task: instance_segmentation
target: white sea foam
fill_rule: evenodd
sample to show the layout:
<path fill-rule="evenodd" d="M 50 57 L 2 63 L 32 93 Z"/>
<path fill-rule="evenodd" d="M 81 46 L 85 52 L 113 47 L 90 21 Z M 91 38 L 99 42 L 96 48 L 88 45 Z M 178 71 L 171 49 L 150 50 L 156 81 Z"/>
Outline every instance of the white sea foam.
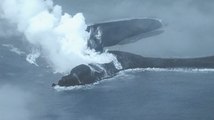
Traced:
<path fill-rule="evenodd" d="M 59 92 L 61 91 L 65 91 L 76 90 L 85 90 L 92 89 L 95 85 L 101 83 L 99 82 L 94 82 L 96 83 L 85 85 L 79 85 L 66 87 L 60 86 L 58 85 L 54 86 L 54 89 Z"/>
<path fill-rule="evenodd" d="M 200 72 L 214 72 L 214 69 L 208 68 L 138 68 L 134 69 L 130 69 L 122 71 L 120 72 L 139 72 L 137 71 L 141 72 L 144 71 L 159 72 L 171 72 L 169 71 L 174 72 L 192 72 L 190 73 L 197 72 L 195 73 Z"/>
<path fill-rule="evenodd" d="M 53 0 L 2 0 L 0 5 L 1 17 L 7 20 L 13 24 L 17 26 L 17 30 L 25 35 L 26 39 L 30 43 L 35 47 L 40 48 L 42 53 L 45 57 L 48 62 L 56 72 L 64 73 L 68 73 L 72 68 L 80 64 L 97 63 L 107 63 L 116 59 L 112 54 L 106 53 L 101 54 L 87 48 L 87 41 L 90 36 L 86 30 L 87 26 L 85 22 L 85 19 L 82 13 L 78 13 L 72 16 L 67 13 L 63 13 L 60 5 L 54 5 Z"/>
<path fill-rule="evenodd" d="M 32 53 L 28 54 L 26 58 L 26 61 L 30 63 L 31 64 L 35 64 L 33 65 L 39 66 L 36 61 L 37 59 L 38 57 L 39 59 L 40 53 L 38 50 L 33 50 Z"/>
<path fill-rule="evenodd" d="M 5 47 L 9 48 L 10 51 L 19 55 L 22 55 L 26 53 L 21 50 L 17 48 L 10 44 L 2 44 L 3 47 Z"/>

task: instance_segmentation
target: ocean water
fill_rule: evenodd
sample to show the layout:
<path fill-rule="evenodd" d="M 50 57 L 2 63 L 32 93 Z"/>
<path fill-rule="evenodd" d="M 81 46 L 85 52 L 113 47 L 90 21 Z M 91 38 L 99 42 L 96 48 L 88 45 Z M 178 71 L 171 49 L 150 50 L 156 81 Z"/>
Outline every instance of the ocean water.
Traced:
<path fill-rule="evenodd" d="M 172 70 L 162 69 L 140 69 L 123 71 L 113 78 L 107 79 L 95 84 L 84 86 L 71 88 L 70 90 L 55 89 L 51 87 L 51 83 L 57 81 L 62 75 L 52 73 L 47 67 L 39 67 L 30 64 L 25 60 L 25 56 L 12 52 L 6 47 L 0 47 L 1 58 L 0 65 L 1 69 L 0 80 L 0 119 L 3 120 L 143 120 L 202 120 L 200 119 L 210 120 L 214 119 L 213 111 L 214 109 L 214 93 L 213 89 L 214 83 L 214 70 L 206 70 L 176 69 Z"/>
<path fill-rule="evenodd" d="M 37 59 L 38 66 L 29 63 L 26 59 L 27 55 L 32 51 L 28 44 L 22 40 L 24 36 L 15 35 L 12 33 L 13 37 L 4 36 L 6 29 L 3 27 L 0 31 L 0 120 L 213 120 L 214 102 L 214 69 L 169 69 L 152 69 L 154 68 L 145 69 L 129 70 L 121 72 L 117 76 L 92 85 L 82 86 L 64 89 L 55 89 L 51 87 L 52 82 L 56 83 L 63 75 L 55 73 L 41 57 Z M 214 16 L 213 18 L 214 7 L 213 1 L 209 0 L 172 0 L 174 1 L 164 0 L 159 1 L 151 0 L 113 0 L 105 1 L 95 0 L 91 1 L 79 0 L 53 0 L 62 6 L 64 11 L 74 14 L 82 11 L 88 24 L 104 21 L 127 18 L 158 18 L 162 20 L 164 24 L 163 33 L 159 35 L 144 39 L 128 45 L 119 45 L 108 49 L 127 51 L 145 56 L 160 57 L 190 57 L 214 55 L 213 26 Z"/>

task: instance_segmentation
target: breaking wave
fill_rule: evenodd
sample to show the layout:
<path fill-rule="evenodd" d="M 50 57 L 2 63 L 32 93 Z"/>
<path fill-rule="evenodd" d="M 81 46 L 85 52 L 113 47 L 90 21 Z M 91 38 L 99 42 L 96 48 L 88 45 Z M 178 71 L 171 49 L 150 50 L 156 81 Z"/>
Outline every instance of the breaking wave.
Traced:
<path fill-rule="evenodd" d="M 64 91 L 77 90 L 86 90 L 91 89 L 96 85 L 100 83 L 99 81 L 92 84 L 84 85 L 79 85 L 66 87 L 60 86 L 58 85 L 54 86 L 54 89 L 59 92 Z"/>
<path fill-rule="evenodd" d="M 186 72 L 193 73 L 197 72 L 195 73 L 202 72 L 214 72 L 214 69 L 208 68 L 138 68 L 136 69 L 130 69 L 122 71 L 120 72 L 140 72 L 145 71 L 160 72 Z"/>

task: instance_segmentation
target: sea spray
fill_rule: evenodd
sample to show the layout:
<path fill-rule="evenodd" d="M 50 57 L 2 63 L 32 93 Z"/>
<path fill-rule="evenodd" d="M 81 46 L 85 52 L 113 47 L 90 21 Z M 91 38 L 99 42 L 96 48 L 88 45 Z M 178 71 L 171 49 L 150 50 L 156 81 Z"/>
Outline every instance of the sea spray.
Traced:
<path fill-rule="evenodd" d="M 55 72 L 67 73 L 74 67 L 81 64 L 94 63 L 92 62 L 101 63 L 107 63 L 112 61 L 118 65 L 117 61 L 115 62 L 115 58 L 113 55 L 106 52 L 101 54 L 97 53 L 93 50 L 88 49 L 87 45 L 87 41 L 91 35 L 86 30 L 87 26 L 85 22 L 85 19 L 82 13 L 78 13 L 72 16 L 67 13 L 63 13 L 60 5 L 54 5 L 53 0 L 2 0 L 0 7 L 1 18 L 7 19 L 11 24 L 17 26 L 17 30 L 25 35 L 27 41 L 33 45 L 33 47 L 38 47 L 41 51 L 42 56 L 44 56 L 49 64 L 50 64 Z"/>

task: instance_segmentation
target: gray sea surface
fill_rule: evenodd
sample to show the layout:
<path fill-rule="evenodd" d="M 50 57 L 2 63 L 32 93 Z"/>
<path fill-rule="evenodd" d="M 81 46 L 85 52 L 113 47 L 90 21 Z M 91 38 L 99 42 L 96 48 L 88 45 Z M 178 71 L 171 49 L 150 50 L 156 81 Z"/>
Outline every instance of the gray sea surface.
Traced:
<path fill-rule="evenodd" d="M 37 67 L 26 62 L 25 57 L 19 55 L 10 51 L 6 47 L 1 47 L 0 76 L 0 119 L 3 120 L 79 120 L 142 120 L 155 120 L 159 119 L 164 120 L 210 120 L 214 119 L 213 111 L 214 109 L 214 93 L 213 89 L 214 83 L 214 71 L 203 69 L 199 70 L 183 69 L 174 69 L 169 70 L 165 69 L 147 69 L 129 70 L 121 72 L 116 76 L 93 85 L 72 88 L 69 90 L 63 90 L 59 91 L 51 87 L 51 83 L 59 79 L 62 75 L 58 74 L 53 74 L 48 68 L 42 67 Z"/>
<path fill-rule="evenodd" d="M 52 83 L 60 79 L 63 75 L 54 73 L 45 61 L 41 58 L 38 59 L 38 66 L 30 64 L 26 61 L 26 56 L 29 52 L 28 44 L 23 41 L 24 38 L 18 34 L 8 37 L 4 36 L 8 26 L 4 26 L 4 24 L 0 24 L 0 80 L 0 120 L 214 120 L 214 70 L 206 70 L 176 69 L 172 70 L 156 69 L 146 69 L 130 70 L 121 72 L 116 76 L 93 85 L 72 88 L 69 90 L 57 90 L 51 87 Z M 106 1 L 102 0 L 55 0 L 56 3 L 62 5 L 64 11 L 74 14 L 81 11 L 84 15 L 88 24 L 98 22 L 129 18 L 157 18 L 162 20 L 164 25 L 162 34 L 141 40 L 132 44 L 116 46 L 108 49 L 127 51 L 144 56 L 161 57 L 193 57 L 214 55 L 214 36 L 213 32 L 214 24 L 214 1 L 210 0 L 161 0 L 157 1 L 153 0 L 110 0 Z"/>

